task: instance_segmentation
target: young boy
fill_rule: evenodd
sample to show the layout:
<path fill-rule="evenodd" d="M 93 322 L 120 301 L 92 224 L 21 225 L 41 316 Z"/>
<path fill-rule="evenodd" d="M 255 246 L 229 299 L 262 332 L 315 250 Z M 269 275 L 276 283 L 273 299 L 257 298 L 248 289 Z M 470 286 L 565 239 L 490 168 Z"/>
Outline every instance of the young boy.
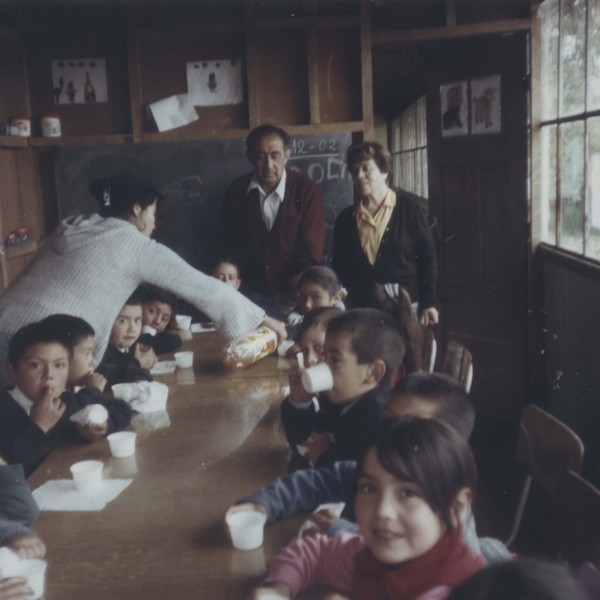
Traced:
<path fill-rule="evenodd" d="M 229 258 L 223 258 L 216 262 L 211 272 L 212 277 L 214 277 L 231 286 L 238 290 L 240 287 L 242 282 L 239 267 L 236 261 Z"/>
<path fill-rule="evenodd" d="M 0 394 L 0 453 L 9 463 L 21 463 L 27 477 L 57 445 L 70 439 L 78 437 L 91 442 L 128 425 L 132 414 L 125 403 L 115 400 L 105 400 L 101 402 L 109 413 L 108 422 L 97 427 L 81 426 L 70 421 L 69 417 L 90 403 L 66 391 L 72 347 L 67 340 L 64 332 L 51 323 L 38 322 L 22 327 L 11 339 L 9 344 L 7 369 L 16 386 Z"/>
<path fill-rule="evenodd" d="M 151 347 L 156 355 L 171 353 L 179 349 L 182 344 L 181 338 L 175 333 L 167 330 L 174 326 L 177 309 L 177 299 L 175 295 L 168 291 L 150 284 L 144 284 L 138 287 L 137 294 L 141 296 L 142 306 L 142 334 L 138 341 L 143 345 Z"/>
<path fill-rule="evenodd" d="M 128 299 L 116 318 L 112 328 L 108 347 L 97 370 L 106 377 L 109 387 L 118 383 L 127 383 L 144 380 L 151 381 L 150 369 L 156 364 L 157 358 L 153 349 L 149 346 L 138 342 L 141 332 L 142 324 L 142 299 L 139 293 L 135 292 Z"/>
<path fill-rule="evenodd" d="M 363 444 L 380 417 L 389 389 L 389 382 L 401 363 L 404 355 L 404 340 L 393 318 L 381 311 L 373 309 L 356 309 L 341 313 L 328 323 L 324 344 L 325 360 L 332 372 L 333 388 L 325 394 L 325 402 L 321 402 L 321 409 L 317 410 L 311 396 L 306 394 L 298 385 L 292 387 L 290 396 L 284 400 L 281 411 L 285 432 L 291 447 L 304 446 L 307 450 L 305 457 L 312 465 L 321 466 L 329 465 L 338 460 L 355 460 L 362 452 Z"/>

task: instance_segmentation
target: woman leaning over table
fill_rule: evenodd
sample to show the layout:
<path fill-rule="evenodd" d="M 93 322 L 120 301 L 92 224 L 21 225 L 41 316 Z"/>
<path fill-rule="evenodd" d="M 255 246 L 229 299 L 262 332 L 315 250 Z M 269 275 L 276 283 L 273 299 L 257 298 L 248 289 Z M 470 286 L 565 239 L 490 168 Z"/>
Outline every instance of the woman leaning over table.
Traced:
<path fill-rule="evenodd" d="M 333 267 L 348 290 L 364 281 L 374 281 L 383 284 L 397 284 L 406 290 L 417 307 L 422 321 L 426 325 L 438 323 L 439 317 L 435 304 L 435 293 L 437 269 L 435 247 L 425 212 L 417 196 L 389 186 L 391 159 L 389 152 L 376 142 L 367 141 L 350 146 L 347 155 L 347 164 L 355 189 L 355 203 L 340 213 L 334 226 Z"/>
<path fill-rule="evenodd" d="M 156 210 L 160 195 L 153 185 L 124 174 L 92 182 L 90 189 L 99 205 L 99 212 L 87 217 L 81 216 L 69 217 L 61 223 L 30 264 L 0 297 L 0 358 L 4 363 L 9 337 L 24 325 L 55 313 L 65 313 L 80 317 L 89 322 L 96 331 L 95 357 L 98 361 L 104 355 L 113 322 L 126 300 L 139 284 L 147 282 L 168 290 L 189 302 L 208 315 L 228 340 L 240 336 L 262 324 L 270 326 L 284 339 L 285 331 L 283 324 L 266 316 L 263 310 L 251 302 L 230 286 L 195 269 L 167 247 L 150 239 L 155 228 Z"/>

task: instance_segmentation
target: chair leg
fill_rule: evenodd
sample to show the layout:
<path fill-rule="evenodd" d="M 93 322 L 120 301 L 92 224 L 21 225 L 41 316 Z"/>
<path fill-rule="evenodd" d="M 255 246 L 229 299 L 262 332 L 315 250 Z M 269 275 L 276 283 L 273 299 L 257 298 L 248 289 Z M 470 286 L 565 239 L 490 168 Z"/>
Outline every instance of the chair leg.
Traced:
<path fill-rule="evenodd" d="M 518 502 L 516 511 L 512 526 L 507 538 L 504 543 L 507 547 L 511 547 L 515 540 L 519 531 L 521 523 L 528 497 L 532 481 L 532 477 L 528 474 L 524 481 L 520 496 Z"/>

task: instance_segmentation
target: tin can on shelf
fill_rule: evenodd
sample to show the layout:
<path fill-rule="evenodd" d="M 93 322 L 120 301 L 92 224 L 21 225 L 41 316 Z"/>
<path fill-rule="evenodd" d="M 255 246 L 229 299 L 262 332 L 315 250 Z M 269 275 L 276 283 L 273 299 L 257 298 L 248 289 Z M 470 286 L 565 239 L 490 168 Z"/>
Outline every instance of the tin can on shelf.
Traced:
<path fill-rule="evenodd" d="M 41 125 L 42 135 L 45 137 L 60 137 L 62 133 L 61 130 L 61 123 L 59 115 L 53 114 L 49 114 L 42 117 L 41 121 Z"/>
<path fill-rule="evenodd" d="M 11 135 L 23 137 L 29 137 L 31 134 L 31 122 L 29 117 L 21 115 L 10 118 L 11 131 Z"/>

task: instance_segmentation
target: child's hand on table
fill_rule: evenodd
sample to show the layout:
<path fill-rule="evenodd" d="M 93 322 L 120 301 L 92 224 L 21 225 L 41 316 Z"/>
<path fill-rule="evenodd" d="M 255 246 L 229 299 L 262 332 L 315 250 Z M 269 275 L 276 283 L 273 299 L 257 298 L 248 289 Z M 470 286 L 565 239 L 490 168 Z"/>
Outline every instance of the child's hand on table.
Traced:
<path fill-rule="evenodd" d="M 30 413 L 31 420 L 41 429 L 46 433 L 55 426 L 62 416 L 65 410 L 65 405 L 60 398 L 60 396 L 55 396 L 54 388 L 48 387 L 43 396 L 32 405 Z"/>
<path fill-rule="evenodd" d="M 104 424 L 88 425 L 84 425 L 78 424 L 77 427 L 78 434 L 85 440 L 91 443 L 99 440 L 105 437 L 108 431 L 108 422 L 107 420 Z"/>
<path fill-rule="evenodd" d="M 0 600 L 25 600 L 30 599 L 33 594 L 33 590 L 27 585 L 27 579 L 20 577 L 10 577 L 0 580 Z"/>
<path fill-rule="evenodd" d="M 255 588 L 249 597 L 249 600 L 275 600 L 277 599 L 286 600 L 291 598 L 291 591 L 287 585 L 283 583 L 275 583 L 271 584 L 268 584 Z"/>
<path fill-rule="evenodd" d="M 139 362 L 142 368 L 150 370 L 159 361 L 153 349 L 149 346 L 142 344 L 137 343 L 134 347 L 134 356 Z"/>
<path fill-rule="evenodd" d="M 312 432 L 310 435 L 302 444 L 306 449 L 304 456 L 313 466 L 322 454 L 328 451 L 332 448 L 332 443 L 328 435 L 322 433 Z"/>
<path fill-rule="evenodd" d="M 325 508 L 311 514 L 308 520 L 317 526 L 308 527 L 302 531 L 302 535 L 307 536 L 319 534 L 327 534 L 332 524 L 339 519 L 336 513 L 330 509 Z"/>
<path fill-rule="evenodd" d="M 45 545 L 38 537 L 29 535 L 23 535 L 19 536 L 16 536 L 10 539 L 6 544 L 7 547 L 11 549 L 20 556 L 21 559 L 42 558 L 46 554 L 46 549 Z"/>

